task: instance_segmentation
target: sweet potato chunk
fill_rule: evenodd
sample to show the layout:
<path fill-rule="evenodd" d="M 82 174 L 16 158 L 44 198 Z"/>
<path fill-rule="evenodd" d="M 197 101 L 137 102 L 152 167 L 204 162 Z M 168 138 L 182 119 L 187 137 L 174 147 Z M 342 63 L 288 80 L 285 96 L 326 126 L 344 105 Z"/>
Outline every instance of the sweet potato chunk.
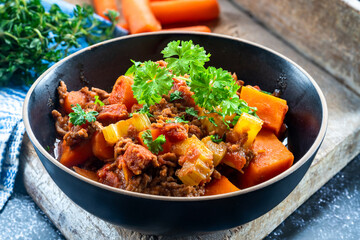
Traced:
<path fill-rule="evenodd" d="M 114 147 L 106 142 L 104 136 L 102 132 L 101 131 L 99 132 L 95 132 L 93 136 L 91 141 L 92 147 L 92 151 L 95 156 L 100 159 L 103 160 L 109 159 L 114 157 Z"/>
<path fill-rule="evenodd" d="M 274 133 L 270 131 L 266 130 L 261 130 L 257 136 L 254 143 L 253 148 L 257 155 L 250 163 L 247 168 L 243 169 L 244 173 L 240 177 L 240 186 L 242 189 L 245 188 L 250 187 L 268 180 L 272 178 L 286 170 L 293 164 L 294 157 L 292 153 L 278 140 Z"/>
<path fill-rule="evenodd" d="M 208 185 L 206 185 L 205 191 L 205 195 L 209 196 L 210 195 L 214 195 L 232 192 L 240 190 L 228 180 L 225 176 L 221 176 L 221 178 L 212 180 Z"/>
<path fill-rule="evenodd" d="M 61 145 L 61 151 L 62 153 L 60 159 L 60 163 L 61 163 L 67 167 L 71 167 L 79 165 L 85 163 L 87 159 L 93 156 L 91 144 L 91 141 L 85 141 L 79 144 L 72 147 L 68 146 L 64 140 Z"/>
<path fill-rule="evenodd" d="M 135 104 L 137 104 L 137 100 L 134 97 L 132 89 L 133 79 L 132 77 L 126 76 L 120 76 L 117 80 L 110 95 L 109 99 L 109 103 L 112 104 L 120 103 L 124 104 L 127 108 L 128 112 L 132 111 L 131 110 L 131 107 Z"/>
<path fill-rule="evenodd" d="M 280 130 L 286 114 L 288 110 L 287 101 L 265 93 L 264 93 L 253 88 L 249 86 L 245 87 L 242 87 L 241 91 L 240 98 L 246 101 L 250 107 L 257 107 L 257 114 L 264 122 L 263 127 L 272 130 L 277 136 Z"/>
<path fill-rule="evenodd" d="M 67 114 L 73 112 L 72 107 L 76 106 L 76 104 L 78 104 L 83 108 L 85 105 L 87 101 L 86 95 L 80 91 L 70 91 L 66 96 L 64 100 L 64 109 Z"/>

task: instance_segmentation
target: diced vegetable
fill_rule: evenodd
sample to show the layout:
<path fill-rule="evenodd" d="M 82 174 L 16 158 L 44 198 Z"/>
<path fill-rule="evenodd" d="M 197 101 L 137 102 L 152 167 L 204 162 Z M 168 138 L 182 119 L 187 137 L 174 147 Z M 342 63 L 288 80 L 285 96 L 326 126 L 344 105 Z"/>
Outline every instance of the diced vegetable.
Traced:
<path fill-rule="evenodd" d="M 210 176 L 213 171 L 213 168 L 210 168 L 205 162 L 200 159 L 198 159 L 194 162 L 188 161 L 185 162 L 180 170 L 177 174 L 180 180 L 185 184 L 190 186 L 194 186 L 199 184 L 203 181 L 206 181 Z"/>
<path fill-rule="evenodd" d="M 243 170 L 245 173 L 241 175 L 240 180 L 240 187 L 245 188 L 253 186 L 262 182 L 266 181 L 288 169 L 293 163 L 294 157 L 292 153 L 283 145 L 271 131 L 265 130 L 261 130 L 257 136 L 254 143 L 253 148 L 257 155 L 250 163 L 248 167 Z"/>
<path fill-rule="evenodd" d="M 132 77 L 128 76 L 120 76 L 117 80 L 110 94 L 109 99 L 109 103 L 112 104 L 122 103 L 123 104 L 127 107 L 128 112 L 132 111 L 131 110 L 131 107 L 135 104 L 137 104 L 137 100 L 134 97 L 132 86 L 134 82 Z"/>
<path fill-rule="evenodd" d="M 215 143 L 212 141 L 210 136 L 207 136 L 201 140 L 210 151 L 212 151 L 213 155 L 213 163 L 215 168 L 221 161 L 225 155 L 227 150 L 225 142 Z"/>
<path fill-rule="evenodd" d="M 246 159 L 243 152 L 238 151 L 232 152 L 227 151 L 222 161 L 222 163 L 223 163 L 241 172 L 243 168 L 246 163 Z"/>
<path fill-rule="evenodd" d="M 219 15 L 219 6 L 217 0 L 180 0 L 182 1 L 174 0 L 167 1 L 161 1 L 151 2 L 150 5 L 151 9 L 155 16 L 162 24 L 166 24 L 184 22 L 192 22 L 210 20 L 217 18 Z"/>
<path fill-rule="evenodd" d="M 85 141 L 73 147 L 68 146 L 65 141 L 63 141 L 61 147 L 61 151 L 62 153 L 60 159 L 60 163 L 61 163 L 67 167 L 71 167 L 79 165 L 84 163 L 92 156 L 93 156 L 91 144 L 91 141 Z"/>
<path fill-rule="evenodd" d="M 184 184 L 193 186 L 199 184 L 203 181 L 207 181 L 214 169 L 213 160 L 213 153 L 206 147 L 204 143 L 199 140 L 194 134 L 192 137 L 185 140 L 181 142 L 174 144 L 171 151 L 180 156 L 179 163 L 181 162 L 183 166 L 178 173 L 179 178 Z"/>
<path fill-rule="evenodd" d="M 96 172 L 95 172 L 88 170 L 86 170 L 75 166 L 72 168 L 76 171 L 75 172 L 85 177 L 95 181 L 99 181 L 99 179 Z"/>
<path fill-rule="evenodd" d="M 263 122 L 261 119 L 246 113 L 242 113 L 239 119 L 234 127 L 234 132 L 237 132 L 239 135 L 243 133 L 247 133 L 247 140 L 244 144 L 244 147 L 250 147 L 251 145 L 254 141 L 256 136 L 261 129 L 262 127 Z"/>
<path fill-rule="evenodd" d="M 84 107 L 86 103 L 87 102 L 86 97 L 81 91 L 70 91 L 72 92 L 68 92 L 68 93 L 64 99 L 64 103 L 63 106 L 66 113 L 68 114 L 72 112 L 73 112 L 73 110 L 72 108 L 78 104 L 82 107 Z"/>
<path fill-rule="evenodd" d="M 103 160 L 109 159 L 114 157 L 114 148 L 113 146 L 108 144 L 106 141 L 102 132 L 95 132 L 93 136 L 91 141 L 92 145 L 92 151 L 94 155 L 95 156 L 100 159 Z"/>
<path fill-rule="evenodd" d="M 280 130 L 284 120 L 286 114 L 288 110 L 288 108 L 286 100 L 264 93 L 253 88 L 249 86 L 245 86 L 247 87 L 242 87 L 241 92 L 240 98 L 246 101 L 249 106 L 258 108 L 256 113 L 264 122 L 263 127 L 269 129 L 278 134 Z"/>
<path fill-rule="evenodd" d="M 114 144 L 122 137 L 128 136 L 127 135 L 128 129 L 131 124 L 139 132 L 149 128 L 151 124 L 149 119 L 146 114 L 140 114 L 134 113 L 132 118 L 125 120 L 120 121 L 114 124 L 111 124 L 103 128 L 102 131 L 104 135 L 106 141 L 110 144 Z"/>
<path fill-rule="evenodd" d="M 213 131 L 221 137 L 224 135 L 228 128 L 223 121 L 221 116 L 216 113 L 205 114 L 203 111 L 199 111 L 199 116 L 201 116 L 206 117 L 200 120 L 203 126 L 206 128 L 207 132 L 213 132 Z M 232 118 L 231 117 L 227 117 L 226 120 L 230 120 L 231 122 Z"/>
<path fill-rule="evenodd" d="M 228 193 L 240 190 L 228 180 L 225 176 L 221 176 L 221 178 L 212 180 L 205 188 L 205 195 L 215 195 L 219 194 Z"/>
<path fill-rule="evenodd" d="M 128 168 L 124 160 L 122 159 L 124 158 L 121 158 L 118 165 L 118 168 L 123 170 L 125 180 L 127 181 L 125 182 L 128 182 L 130 178 L 134 175 L 132 171 Z"/>
<path fill-rule="evenodd" d="M 155 18 L 153 13 L 150 8 L 149 0 L 122 0 L 122 4 L 123 14 L 129 26 L 130 32 L 131 34 L 144 32 L 148 32 L 157 31 L 161 30 L 161 26 L 158 20 Z"/>

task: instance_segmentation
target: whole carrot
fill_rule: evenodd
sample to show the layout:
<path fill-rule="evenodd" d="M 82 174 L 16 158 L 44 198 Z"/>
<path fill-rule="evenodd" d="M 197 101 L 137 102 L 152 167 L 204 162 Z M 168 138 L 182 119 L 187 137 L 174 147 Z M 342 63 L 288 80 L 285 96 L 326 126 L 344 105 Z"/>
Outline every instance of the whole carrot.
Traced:
<path fill-rule="evenodd" d="M 123 14 L 129 26 L 130 32 L 131 34 L 144 32 L 148 32 L 157 31 L 161 30 L 161 26 L 159 22 L 155 17 L 150 8 L 149 0 L 122 0 L 122 6 Z"/>
<path fill-rule="evenodd" d="M 209 27 L 202 25 L 197 25 L 199 26 L 193 26 L 183 27 L 175 28 L 163 29 L 160 31 L 187 31 L 204 32 L 211 33 L 211 31 Z"/>
<path fill-rule="evenodd" d="M 151 9 L 155 16 L 160 22 L 162 24 L 166 24 L 182 22 L 188 22 L 209 20 L 217 18 L 219 15 L 219 6 L 217 0 L 170 0 L 168 1 L 155 1 L 150 3 Z"/>
<path fill-rule="evenodd" d="M 106 19 L 108 19 L 109 18 L 105 16 L 105 13 L 107 13 L 109 9 L 110 10 L 118 11 L 117 7 L 116 2 L 115 0 L 93 0 L 93 3 L 95 11 L 97 14 Z"/>

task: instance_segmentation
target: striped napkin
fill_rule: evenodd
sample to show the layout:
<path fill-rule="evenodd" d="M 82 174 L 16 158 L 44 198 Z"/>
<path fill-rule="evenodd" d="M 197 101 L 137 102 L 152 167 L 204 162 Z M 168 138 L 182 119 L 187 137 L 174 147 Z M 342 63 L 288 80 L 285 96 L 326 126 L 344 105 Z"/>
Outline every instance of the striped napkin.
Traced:
<path fill-rule="evenodd" d="M 22 119 L 22 107 L 24 99 L 29 87 L 25 86 L 20 86 L 16 87 L 0 87 L 0 212 L 13 192 L 16 175 L 18 170 L 20 152 L 23 135 L 25 130 Z M 56 4 L 67 14 L 72 15 L 74 5 L 68 3 L 61 0 L 42 0 L 42 4 L 46 10 L 49 10 L 52 4 Z M 121 36 L 128 33 L 124 30 L 117 28 L 115 32 L 115 36 Z M 87 46 L 85 42 L 80 42 L 82 48 Z M 106 24 L 106 21 L 99 16 L 95 16 Z M 72 49 L 72 53 L 80 49 Z"/>

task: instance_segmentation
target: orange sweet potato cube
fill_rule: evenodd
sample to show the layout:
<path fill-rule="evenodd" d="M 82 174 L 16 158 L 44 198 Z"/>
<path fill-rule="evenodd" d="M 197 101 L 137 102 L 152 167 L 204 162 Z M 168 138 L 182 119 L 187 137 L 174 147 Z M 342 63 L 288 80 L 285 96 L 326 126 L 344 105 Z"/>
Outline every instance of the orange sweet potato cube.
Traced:
<path fill-rule="evenodd" d="M 280 130 L 286 114 L 288 110 L 288 108 L 286 100 L 267 94 L 257 90 L 250 86 L 244 86 L 241 90 L 240 98 L 246 101 L 250 107 L 256 107 L 257 111 L 256 113 L 264 122 L 263 127 L 272 130 L 277 136 Z"/>
<path fill-rule="evenodd" d="M 266 130 L 261 130 L 257 136 L 254 143 L 253 148 L 257 155 L 250 163 L 247 167 L 243 169 L 244 173 L 240 175 L 239 180 L 239 185 L 241 189 L 253 186 L 268 180 L 283 172 L 292 166 L 294 158 L 293 154 L 278 140 L 274 133 L 270 131 Z"/>

